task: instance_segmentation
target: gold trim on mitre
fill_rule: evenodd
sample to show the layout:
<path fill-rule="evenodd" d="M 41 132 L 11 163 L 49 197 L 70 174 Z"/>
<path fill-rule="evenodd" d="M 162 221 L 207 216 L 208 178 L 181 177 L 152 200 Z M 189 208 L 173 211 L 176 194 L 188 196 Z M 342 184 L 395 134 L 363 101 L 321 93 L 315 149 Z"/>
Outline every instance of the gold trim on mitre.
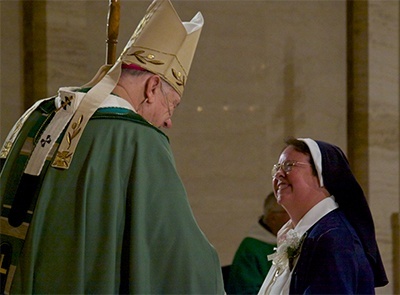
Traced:
<path fill-rule="evenodd" d="M 92 80 L 84 86 L 92 87 L 86 94 L 72 118 L 59 147 L 52 167 L 63 169 L 69 168 L 81 136 L 90 118 L 115 87 L 120 77 L 122 64 L 129 64 L 133 63 L 155 74 L 159 75 L 175 89 L 178 93 L 182 95 L 204 21 L 199 11 L 190 22 L 182 22 L 169 0 L 154 0 L 149 7 L 145 15 L 114 65 L 104 65 Z"/>
<path fill-rule="evenodd" d="M 167 82 L 182 96 L 192 62 L 204 22 L 203 15 L 199 12 L 194 16 L 190 22 L 182 22 L 174 8 L 169 0 L 155 0 L 149 7 L 145 15 L 139 24 L 122 53 L 119 59 L 125 64 L 129 64 L 133 63 L 155 74 L 159 75 Z"/>

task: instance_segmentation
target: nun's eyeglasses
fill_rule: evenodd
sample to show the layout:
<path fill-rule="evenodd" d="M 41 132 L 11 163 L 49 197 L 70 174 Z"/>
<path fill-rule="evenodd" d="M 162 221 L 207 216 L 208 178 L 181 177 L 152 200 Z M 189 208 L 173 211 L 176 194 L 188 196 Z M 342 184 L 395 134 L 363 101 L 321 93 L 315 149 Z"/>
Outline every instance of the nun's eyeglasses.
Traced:
<path fill-rule="evenodd" d="M 290 172 L 294 166 L 302 165 L 306 165 L 311 166 L 311 164 L 309 163 L 301 162 L 290 160 L 289 160 L 282 163 L 278 163 L 273 165 L 273 167 L 271 171 L 271 174 L 272 178 L 275 178 L 275 176 L 278 172 L 280 168 L 281 169 L 286 173 Z"/>

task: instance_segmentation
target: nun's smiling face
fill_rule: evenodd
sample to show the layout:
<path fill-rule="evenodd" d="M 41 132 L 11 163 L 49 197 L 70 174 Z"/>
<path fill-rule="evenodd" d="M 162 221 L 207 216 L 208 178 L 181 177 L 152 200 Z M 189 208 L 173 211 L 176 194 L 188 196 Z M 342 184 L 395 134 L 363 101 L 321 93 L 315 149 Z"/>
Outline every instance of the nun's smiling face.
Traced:
<path fill-rule="evenodd" d="M 273 177 L 272 184 L 278 203 L 284 207 L 288 212 L 292 219 L 295 217 L 295 219 L 300 218 L 314 205 L 314 197 L 320 189 L 317 177 L 313 173 L 310 163 L 310 156 L 295 150 L 293 146 L 289 146 L 281 153 L 278 164 L 288 163 L 292 163 L 290 169 L 283 169 L 281 166 Z M 285 170 L 291 170 L 286 173 Z"/>

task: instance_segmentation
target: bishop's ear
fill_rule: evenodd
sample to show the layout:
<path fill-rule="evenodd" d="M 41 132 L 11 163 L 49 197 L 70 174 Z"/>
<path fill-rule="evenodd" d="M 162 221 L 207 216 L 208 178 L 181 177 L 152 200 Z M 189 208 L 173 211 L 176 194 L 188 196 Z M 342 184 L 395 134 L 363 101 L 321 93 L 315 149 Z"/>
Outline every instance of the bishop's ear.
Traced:
<path fill-rule="evenodd" d="M 148 99 L 149 104 L 150 103 L 154 102 L 158 91 L 161 91 L 161 82 L 162 84 L 161 78 L 157 75 L 153 75 L 147 79 L 145 87 L 145 97 L 149 98 Z"/>

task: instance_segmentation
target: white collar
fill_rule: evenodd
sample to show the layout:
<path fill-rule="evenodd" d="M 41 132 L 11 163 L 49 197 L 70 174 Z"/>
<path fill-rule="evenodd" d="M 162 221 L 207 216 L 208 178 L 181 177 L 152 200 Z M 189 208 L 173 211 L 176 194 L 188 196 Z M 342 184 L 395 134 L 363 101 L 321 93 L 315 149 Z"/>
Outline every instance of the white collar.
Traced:
<path fill-rule="evenodd" d="M 318 203 L 306 213 L 303 217 L 298 223 L 294 229 L 297 232 L 302 236 L 306 231 L 310 228 L 319 220 L 330 212 L 338 208 L 339 207 L 335 200 L 333 196 L 331 196 L 324 199 Z"/>
<path fill-rule="evenodd" d="M 135 109 L 133 107 L 129 102 L 122 98 L 113 94 L 110 94 L 101 104 L 99 107 L 100 108 L 112 107 L 123 108 L 131 110 L 135 112 L 136 113 Z"/>
<path fill-rule="evenodd" d="M 270 232 L 266 229 L 258 222 L 251 227 L 247 236 L 248 237 L 254 238 L 269 244 L 277 245 L 277 237 Z"/>

